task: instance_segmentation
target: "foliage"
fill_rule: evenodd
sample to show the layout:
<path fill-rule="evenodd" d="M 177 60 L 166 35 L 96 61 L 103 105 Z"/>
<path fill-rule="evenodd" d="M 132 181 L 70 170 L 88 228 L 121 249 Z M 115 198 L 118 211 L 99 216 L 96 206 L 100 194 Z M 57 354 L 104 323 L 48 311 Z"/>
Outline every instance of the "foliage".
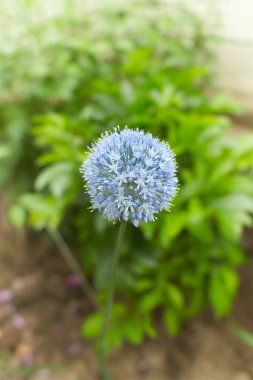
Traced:
<path fill-rule="evenodd" d="M 251 348 L 253 349 L 253 334 L 250 332 L 236 325 L 232 325 L 231 327 L 231 331 L 243 342 Z"/>
<path fill-rule="evenodd" d="M 118 227 L 109 223 L 96 213 L 90 213 L 88 196 L 84 194 L 79 168 L 85 156 L 84 150 L 100 133 L 117 125 L 141 128 L 169 142 L 177 157 L 180 189 L 170 213 L 161 214 L 157 223 L 141 224 L 141 230 L 129 225 L 122 255 L 117 286 L 118 299 L 113 308 L 113 320 L 110 336 L 111 345 L 120 345 L 125 339 L 135 345 L 141 343 L 145 335 L 155 337 L 154 320 L 156 309 L 160 311 L 167 329 L 172 335 L 179 332 L 182 321 L 198 313 L 209 304 L 219 318 L 229 312 L 238 284 L 238 277 L 235 268 L 245 261 L 240 242 L 243 226 L 250 225 L 253 208 L 253 135 L 233 138 L 229 132 L 229 122 L 224 113 L 236 111 L 236 107 L 222 95 L 208 96 L 207 91 L 211 79 L 205 27 L 197 16 L 179 8 L 168 9 L 158 0 L 155 7 L 141 6 L 141 2 L 130 2 L 110 8 L 99 8 L 78 16 L 50 21 L 31 27 L 32 44 L 27 41 L 1 57 L 2 93 L 6 94 L 0 103 L 3 142 L 0 147 L 5 173 L 1 182 L 8 181 L 18 194 L 26 190 L 10 210 L 10 217 L 17 226 L 22 226 L 28 216 L 29 225 L 38 230 L 48 227 L 59 228 L 79 253 L 85 272 L 97 289 L 99 301 L 103 301 L 112 251 Z M 95 337 L 101 331 L 101 312 L 88 317 L 83 329 L 84 337 Z"/>

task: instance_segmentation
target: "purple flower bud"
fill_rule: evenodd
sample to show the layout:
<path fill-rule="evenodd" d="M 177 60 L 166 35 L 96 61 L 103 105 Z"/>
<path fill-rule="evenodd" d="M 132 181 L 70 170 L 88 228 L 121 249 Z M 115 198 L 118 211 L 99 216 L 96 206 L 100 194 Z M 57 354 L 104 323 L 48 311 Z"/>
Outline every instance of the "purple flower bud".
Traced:
<path fill-rule="evenodd" d="M 82 347 L 80 343 L 78 342 L 74 342 L 76 343 L 71 344 L 69 347 L 68 351 L 70 355 L 74 357 L 80 355 L 81 351 L 82 351 Z"/>
<path fill-rule="evenodd" d="M 82 284 L 82 280 L 80 276 L 77 274 L 72 274 L 68 276 L 67 283 L 70 288 L 73 288 L 78 287 Z"/>
<path fill-rule="evenodd" d="M 23 366 L 30 366 L 34 363 L 34 359 L 33 354 L 28 354 L 24 356 L 21 359 L 20 364 Z"/>
<path fill-rule="evenodd" d="M 13 318 L 12 321 L 12 325 L 18 330 L 24 330 L 27 326 L 27 322 L 25 318 L 21 315 L 20 314 L 16 314 Z"/>
<path fill-rule="evenodd" d="M 10 289 L 4 289 L 0 290 L 0 306 L 2 303 L 2 305 L 7 303 L 11 301 L 13 297 L 13 291 Z"/>

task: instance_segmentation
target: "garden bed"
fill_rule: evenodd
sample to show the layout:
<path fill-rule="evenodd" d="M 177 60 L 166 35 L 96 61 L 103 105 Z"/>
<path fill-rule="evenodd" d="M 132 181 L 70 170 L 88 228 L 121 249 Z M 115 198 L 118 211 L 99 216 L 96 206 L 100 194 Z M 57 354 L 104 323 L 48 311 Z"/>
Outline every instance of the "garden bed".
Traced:
<path fill-rule="evenodd" d="M 9 301 L 2 302 L 0 306 L 0 380 L 98 380 L 96 361 L 91 345 L 80 338 L 80 330 L 84 319 L 91 309 L 91 305 L 85 298 L 81 290 L 69 283 L 69 271 L 56 250 L 49 249 L 39 236 L 31 236 L 25 232 L 18 233 L 11 228 L 6 220 L 4 207 L 1 203 L 0 246 L 0 289 L 10 289 Z M 147 340 L 141 347 L 126 346 L 113 352 L 110 358 L 110 366 L 116 380 L 249 380 L 253 378 L 253 351 L 236 338 L 228 329 L 231 322 L 253 331 L 253 305 L 252 301 L 253 287 L 252 275 L 253 271 L 253 257 L 250 256 L 248 265 L 241 270 L 241 288 L 230 320 L 215 321 L 209 312 L 185 324 L 181 336 L 171 339 L 158 325 L 159 337 L 154 341 Z M 252 248 L 252 238 L 247 234 L 245 244 L 249 253 Z"/>

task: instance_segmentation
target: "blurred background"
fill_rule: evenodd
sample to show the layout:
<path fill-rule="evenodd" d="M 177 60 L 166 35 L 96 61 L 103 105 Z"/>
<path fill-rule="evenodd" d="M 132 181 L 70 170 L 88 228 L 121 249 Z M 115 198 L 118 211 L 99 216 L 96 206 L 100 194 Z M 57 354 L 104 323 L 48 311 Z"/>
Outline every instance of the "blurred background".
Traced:
<path fill-rule="evenodd" d="M 117 126 L 138 127 L 169 142 L 177 157 L 180 188 L 170 213 L 161 213 L 155 223 L 144 224 L 138 229 L 129 225 L 121 258 L 109 337 L 111 351 L 109 362 L 115 380 L 122 379 L 122 372 L 128 380 L 253 380 L 253 283 L 252 279 L 253 151 L 252 109 L 253 87 L 253 3 L 249 0 L 184 1 L 174 0 L 85 1 L 65 0 L 0 0 L 0 211 L 0 379 L 29 380 L 96 380 L 98 376 L 95 349 L 101 332 L 103 304 L 106 297 L 105 291 L 111 264 L 111 254 L 118 228 L 89 210 L 89 202 L 79 170 L 89 145 L 103 132 Z"/>

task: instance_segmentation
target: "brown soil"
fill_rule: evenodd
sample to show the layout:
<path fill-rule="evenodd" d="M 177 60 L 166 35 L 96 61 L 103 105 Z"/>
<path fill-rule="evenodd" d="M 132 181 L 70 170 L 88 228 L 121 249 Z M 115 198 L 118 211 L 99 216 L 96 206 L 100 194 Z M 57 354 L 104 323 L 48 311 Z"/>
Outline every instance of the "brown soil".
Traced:
<path fill-rule="evenodd" d="M 80 329 L 83 320 L 91 308 L 79 288 L 69 289 L 66 281 L 69 271 L 57 252 L 45 248 L 45 243 L 42 244 L 39 238 L 29 238 L 23 233 L 17 233 L 7 224 L 3 207 L 1 205 L 0 240 L 0 290 L 5 288 L 12 289 L 13 297 L 9 302 L 0 304 L 0 380 L 99 380 L 96 359 L 90 343 L 80 340 Z M 249 348 L 230 332 L 228 325 L 232 322 L 253 331 L 253 304 L 252 300 L 253 288 L 253 257 L 241 272 L 241 289 L 232 315 L 228 321 L 217 322 L 207 313 L 187 323 L 180 337 L 173 339 L 167 336 L 161 327 L 157 341 L 147 341 L 139 348 L 127 346 L 113 352 L 110 358 L 110 368 L 116 380 L 253 380 L 253 350 Z M 19 329 L 13 325 L 13 318 L 21 313 L 27 324 L 25 328 Z"/>

